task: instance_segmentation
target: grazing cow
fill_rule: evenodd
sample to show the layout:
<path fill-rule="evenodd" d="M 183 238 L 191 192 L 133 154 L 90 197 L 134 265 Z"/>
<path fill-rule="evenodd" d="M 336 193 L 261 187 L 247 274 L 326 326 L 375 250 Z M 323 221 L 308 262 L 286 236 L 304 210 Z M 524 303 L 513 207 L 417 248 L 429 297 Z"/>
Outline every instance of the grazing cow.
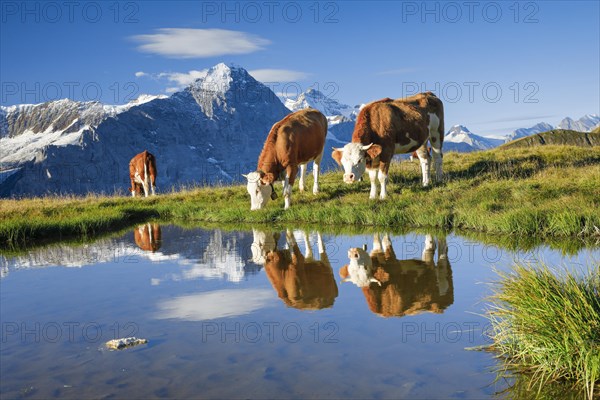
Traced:
<path fill-rule="evenodd" d="M 332 156 L 337 163 L 344 168 L 343 180 L 347 183 L 352 183 L 360 179 L 366 168 L 371 182 L 370 199 L 375 199 L 377 194 L 376 182 L 377 178 L 381 185 L 380 198 L 384 199 L 387 195 L 386 186 L 390 163 L 394 154 L 417 152 L 421 164 L 424 186 L 429 185 L 429 163 L 430 157 L 427 151 L 428 138 L 433 151 L 433 157 L 437 180 L 442 180 L 442 151 L 444 124 L 442 101 L 429 91 L 409 97 L 394 100 L 388 98 L 373 102 L 365 106 L 358 115 L 351 142 L 342 148 L 334 148 Z"/>
<path fill-rule="evenodd" d="M 146 150 L 143 152 L 138 154 L 132 158 L 129 164 L 130 177 L 131 181 L 131 188 L 130 190 L 133 197 L 137 194 L 141 195 L 142 191 L 147 198 L 150 192 L 155 196 L 155 185 L 157 172 L 156 169 L 156 163 L 154 155 L 153 155 Z"/>
<path fill-rule="evenodd" d="M 388 235 L 384 236 L 383 242 L 379 242 L 379 235 L 375 235 L 373 249 L 369 256 L 365 248 L 351 248 L 348 252 L 350 263 L 339 270 L 344 282 L 349 280 L 361 288 L 371 311 L 376 314 L 384 317 L 414 315 L 424 312 L 441 313 L 454 302 L 452 272 L 447 256 L 447 248 L 445 239 L 439 238 L 438 243 L 438 263 L 434 264 L 435 243 L 430 235 L 426 236 L 425 246 L 421 260 L 397 260 Z"/>
<path fill-rule="evenodd" d="M 267 276 L 280 299 L 289 307 L 312 310 L 327 308 L 331 307 L 338 295 L 338 291 L 333 272 L 324 247 L 321 235 L 317 233 L 318 250 L 320 255 L 320 261 L 314 260 L 307 233 L 303 232 L 306 249 L 306 255 L 302 254 L 291 231 L 286 231 L 286 238 L 289 249 L 283 250 L 276 250 L 278 234 L 274 235 L 254 231 L 253 259 L 263 263 Z"/>
<path fill-rule="evenodd" d="M 161 245 L 161 229 L 159 224 L 153 223 L 146 223 L 148 224 L 139 225 L 134 231 L 134 239 L 139 248 L 145 251 L 149 251 L 154 252 L 160 249 Z"/>
<path fill-rule="evenodd" d="M 251 198 L 251 210 L 261 209 L 265 206 L 269 198 L 273 199 L 277 197 L 272 184 L 277 180 L 283 180 L 283 191 L 285 202 L 285 209 L 289 209 L 292 187 L 300 167 L 300 174 L 299 189 L 304 192 L 304 179 L 307 163 L 313 160 L 313 171 L 314 179 L 313 194 L 319 193 L 318 180 L 319 166 L 322 159 L 327 129 L 327 118 L 320 112 L 313 109 L 304 109 L 291 114 L 275 124 L 270 131 L 258 160 L 257 171 L 242 176 L 247 177 L 247 189 Z"/>

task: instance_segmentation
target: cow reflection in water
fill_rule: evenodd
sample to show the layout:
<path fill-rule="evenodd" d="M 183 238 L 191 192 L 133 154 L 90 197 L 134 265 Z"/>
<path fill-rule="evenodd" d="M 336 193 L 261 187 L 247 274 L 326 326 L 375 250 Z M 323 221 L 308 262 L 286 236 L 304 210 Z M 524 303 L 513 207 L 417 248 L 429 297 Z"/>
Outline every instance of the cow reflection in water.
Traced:
<path fill-rule="evenodd" d="M 348 251 L 349 263 L 339 270 L 344 282 L 349 280 L 362 289 L 370 310 L 374 313 L 384 317 L 399 317 L 407 315 L 414 315 L 424 312 L 441 313 L 454 302 L 452 272 L 447 256 L 447 247 L 445 238 L 438 238 L 438 262 L 434 264 L 435 243 L 431 235 L 426 236 L 422 259 L 398 260 L 394 252 L 389 236 L 385 235 L 381 242 L 378 233 L 374 237 L 373 249 L 369 255 L 366 250 L 366 245 L 362 248 L 352 248 Z"/>
<path fill-rule="evenodd" d="M 134 231 L 134 239 L 139 248 L 145 251 L 149 251 L 154 252 L 161 248 L 161 229 L 159 224 L 153 223 L 146 223 L 148 224 L 139 225 Z"/>
<path fill-rule="evenodd" d="M 253 262 L 264 264 L 267 276 L 278 295 L 287 306 L 299 309 L 315 310 L 331 307 L 338 295 L 338 290 L 332 269 L 323 245 L 321 234 L 317 232 L 317 243 L 319 254 L 319 261 L 314 259 L 307 232 L 302 232 L 306 248 L 305 256 L 302 254 L 292 233 L 288 230 L 286 234 L 286 239 L 289 249 L 277 250 L 277 242 L 280 234 L 267 234 L 254 230 L 254 241 L 252 246 Z"/>

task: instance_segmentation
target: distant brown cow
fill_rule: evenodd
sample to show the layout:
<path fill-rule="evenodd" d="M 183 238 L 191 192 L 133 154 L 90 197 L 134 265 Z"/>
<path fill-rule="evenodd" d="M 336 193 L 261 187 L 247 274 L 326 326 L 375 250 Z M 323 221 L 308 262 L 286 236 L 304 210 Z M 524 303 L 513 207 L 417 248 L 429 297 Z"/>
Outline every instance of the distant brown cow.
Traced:
<path fill-rule="evenodd" d="M 155 252 L 160 249 L 161 245 L 161 229 L 159 224 L 153 223 L 146 223 L 148 224 L 139 225 L 134 231 L 134 239 L 139 248 L 145 251 Z"/>
<path fill-rule="evenodd" d="M 255 242 L 253 248 L 267 250 L 262 257 L 253 250 L 253 258 L 263 260 L 267 276 L 279 297 L 287 306 L 299 309 L 315 310 L 331 307 L 338 295 L 338 291 L 333 272 L 324 247 L 321 235 L 317 233 L 318 250 L 320 255 L 320 261 L 314 260 L 307 233 L 303 232 L 306 249 L 306 255 L 302 254 L 291 231 L 287 231 L 286 238 L 289 248 L 285 250 L 270 249 L 269 243 L 277 243 L 273 238 L 278 236 L 259 234 L 255 233 Z M 257 243 L 257 238 L 262 240 L 266 237 L 270 238 L 264 243 Z"/>
<path fill-rule="evenodd" d="M 129 168 L 131 184 L 130 192 L 134 198 L 137 194 L 142 195 L 142 190 L 146 198 L 150 193 L 155 196 L 156 178 L 157 173 L 156 168 L 156 163 L 154 155 L 153 155 L 146 150 L 143 152 L 138 154 L 132 158 L 129 164 Z"/>
<path fill-rule="evenodd" d="M 398 317 L 426 312 L 441 313 L 454 302 L 452 272 L 447 256 L 447 248 L 445 239 L 439 239 L 438 262 L 434 264 L 435 244 L 431 236 L 427 234 L 422 260 L 397 260 L 389 238 L 386 234 L 383 240 L 383 247 L 379 240 L 379 236 L 375 234 L 373 251 L 369 255 L 364 248 L 351 248 L 348 253 L 350 264 L 346 265 L 340 269 L 340 275 L 347 281 L 351 281 L 361 288 L 371 312 L 384 317 Z"/>
<path fill-rule="evenodd" d="M 319 166 L 322 159 L 327 129 L 327 118 L 317 110 L 309 108 L 290 114 L 273 126 L 265 142 L 258 160 L 257 171 L 242 176 L 247 178 L 247 189 L 251 198 L 251 211 L 263 208 L 270 198 L 275 199 L 276 195 L 272 184 L 278 180 L 283 180 L 284 186 L 283 191 L 285 202 L 285 209 L 289 208 L 292 187 L 299 169 L 300 173 L 299 189 L 304 192 L 304 179 L 307 163 L 313 160 L 313 174 L 314 178 L 313 195 L 319 192 L 318 184 Z"/>
<path fill-rule="evenodd" d="M 430 92 L 394 100 L 387 98 L 367 104 L 359 113 L 351 141 L 342 148 L 334 148 L 332 156 L 337 163 L 344 168 L 343 181 L 350 184 L 361 178 L 366 168 L 371 182 L 370 198 L 375 200 L 377 192 L 376 183 L 377 178 L 381 184 L 380 198 L 384 199 L 387 194 L 386 187 L 390 163 L 394 154 L 410 153 L 416 151 L 421 163 L 424 187 L 430 184 L 429 167 L 430 156 L 427 151 L 427 140 L 431 144 L 437 181 L 442 179 L 442 147 L 444 136 L 443 102 Z"/>

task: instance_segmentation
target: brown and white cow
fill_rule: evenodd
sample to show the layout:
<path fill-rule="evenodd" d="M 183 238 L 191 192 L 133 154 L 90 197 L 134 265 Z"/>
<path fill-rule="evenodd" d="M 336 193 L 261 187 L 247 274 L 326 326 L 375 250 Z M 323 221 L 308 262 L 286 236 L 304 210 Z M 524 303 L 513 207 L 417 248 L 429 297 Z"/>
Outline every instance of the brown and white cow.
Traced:
<path fill-rule="evenodd" d="M 133 197 L 137 194 L 142 195 L 142 190 L 146 198 L 150 194 L 155 195 L 156 176 L 157 174 L 155 157 L 145 149 L 143 152 L 138 154 L 132 158 L 129 164 L 129 168 L 131 184 L 131 188 L 130 190 Z"/>
<path fill-rule="evenodd" d="M 380 243 L 379 235 L 375 235 L 372 253 L 367 253 L 366 248 L 352 248 L 348 251 L 349 263 L 340 269 L 340 274 L 344 281 L 349 281 L 361 288 L 371 312 L 384 317 L 414 315 L 424 312 L 441 313 L 454 302 L 454 293 L 451 267 L 447 255 L 447 247 L 445 239 L 438 238 L 438 262 L 434 264 L 435 242 L 431 236 L 427 235 L 421 260 L 398 260 L 387 234 Z"/>
<path fill-rule="evenodd" d="M 141 250 L 154 252 L 160 249 L 161 243 L 161 229 L 159 224 L 155 223 L 146 223 L 148 224 L 139 225 L 134 231 L 134 238 L 135 242 Z"/>
<path fill-rule="evenodd" d="M 327 308 L 332 306 L 338 294 L 338 290 L 330 263 L 325 250 L 321 234 L 317 232 L 317 245 L 320 257 L 318 261 L 314 259 L 307 233 L 302 231 L 306 248 L 305 255 L 302 254 L 292 233 L 288 230 L 285 235 L 289 249 L 277 250 L 276 245 L 279 234 L 270 234 L 254 231 L 253 260 L 261 261 L 264 265 L 267 276 L 280 299 L 289 307 L 312 310 Z"/>
<path fill-rule="evenodd" d="M 285 202 L 285 209 L 289 208 L 292 187 L 299 169 L 300 173 L 299 189 L 304 192 L 304 179 L 307 163 L 313 160 L 313 173 L 314 179 L 313 194 L 319 193 L 318 182 L 319 166 L 322 159 L 327 129 L 327 119 L 322 113 L 314 109 L 304 109 L 288 115 L 273 126 L 266 140 L 258 161 L 257 171 L 242 176 L 247 177 L 247 189 L 251 198 L 251 210 L 261 209 L 265 206 L 269 198 L 273 199 L 277 197 L 272 184 L 278 180 L 283 180 L 283 191 Z"/>
<path fill-rule="evenodd" d="M 377 194 L 376 182 L 377 178 L 381 185 L 380 198 L 384 199 L 387 194 L 386 187 L 389 167 L 394 154 L 409 153 L 416 151 L 421 163 L 424 187 L 430 184 L 429 169 L 430 157 L 427 151 L 428 138 L 431 145 L 437 181 L 442 179 L 442 150 L 444 127 L 443 106 L 442 101 L 429 91 L 409 97 L 394 100 L 388 98 L 370 103 L 361 110 L 358 116 L 351 142 L 342 148 L 334 148 L 332 156 L 337 163 L 344 168 L 343 180 L 347 183 L 353 183 L 361 178 L 366 169 L 369 175 L 371 183 L 370 199 L 375 199 Z"/>

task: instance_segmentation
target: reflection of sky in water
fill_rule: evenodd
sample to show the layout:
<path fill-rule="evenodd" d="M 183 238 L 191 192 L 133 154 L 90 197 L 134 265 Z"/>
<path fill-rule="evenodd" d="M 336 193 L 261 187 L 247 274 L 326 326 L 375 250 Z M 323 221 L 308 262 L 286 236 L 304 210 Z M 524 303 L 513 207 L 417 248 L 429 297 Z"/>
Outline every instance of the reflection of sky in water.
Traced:
<path fill-rule="evenodd" d="M 585 250 L 572 258 L 546 248 L 517 254 L 451 235 L 447 239 L 452 276 L 453 303 L 441 312 L 383 318 L 372 311 L 362 289 L 349 282 L 342 283 L 338 270 L 348 262 L 348 249 L 366 244 L 371 252 L 374 235 L 336 236 L 323 235 L 323 241 L 339 292 L 332 308 L 309 311 L 287 307 L 275 290 L 262 265 L 251 263 L 253 233 L 191 230 L 162 226 L 162 246 L 154 254 L 137 249 L 132 233 L 84 246 L 55 246 L 20 257 L 0 258 L 0 265 L 4 276 L 0 282 L 0 309 L 2 320 L 0 391 L 7 398 L 22 396 L 81 398 L 113 397 L 324 398 L 488 398 L 505 383 L 492 384 L 494 377 L 488 370 L 494 364 L 491 354 L 463 350 L 486 342 L 480 333 L 486 328 L 486 320 L 480 316 L 489 287 L 483 283 L 497 278 L 491 267 L 505 268 L 515 260 L 532 261 L 542 259 L 554 265 L 583 263 L 600 259 L 599 250 Z M 390 238 L 398 260 L 421 259 L 426 236 L 411 234 Z M 121 352 L 97 351 L 103 341 L 132 334 L 150 340 L 150 344 Z M 320 259 L 314 233 L 308 236 L 315 258 Z M 293 233 L 301 251 L 306 254 L 302 233 Z M 286 249 L 285 232 L 279 232 L 278 249 Z M 58 265 L 84 268 L 43 268 Z M 60 338 L 52 335 L 58 325 Z"/>
<path fill-rule="evenodd" d="M 155 318 L 162 319 L 178 319 L 190 321 L 197 321 L 208 320 L 245 315 L 265 307 L 273 297 L 273 293 L 265 289 L 224 289 L 192 295 L 181 296 L 160 302 L 157 306 L 159 310 Z"/>

